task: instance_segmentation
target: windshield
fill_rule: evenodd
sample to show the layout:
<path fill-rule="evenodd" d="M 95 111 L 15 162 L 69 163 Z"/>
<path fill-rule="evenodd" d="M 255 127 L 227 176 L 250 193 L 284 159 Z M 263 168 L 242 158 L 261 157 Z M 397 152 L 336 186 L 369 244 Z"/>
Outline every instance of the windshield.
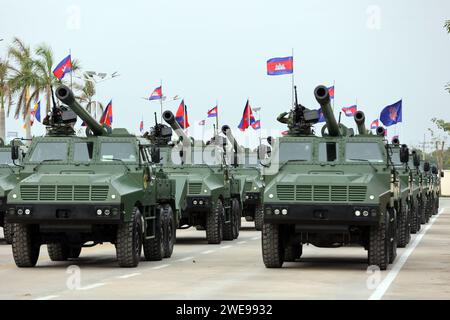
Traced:
<path fill-rule="evenodd" d="M 302 161 L 310 161 L 312 156 L 312 147 L 311 143 L 307 142 L 296 142 L 288 143 L 290 142 L 280 143 L 279 152 L 279 159 L 280 163 L 293 160 Z"/>
<path fill-rule="evenodd" d="M 29 159 L 30 162 L 55 161 L 66 161 L 68 154 L 68 144 L 65 142 L 38 142 L 33 150 L 31 155 Z"/>
<path fill-rule="evenodd" d="M 92 160 L 93 154 L 93 146 L 94 146 L 93 142 L 83 143 L 85 142 L 81 143 L 75 143 L 74 146 L 74 161 L 77 162 L 89 162 Z"/>
<path fill-rule="evenodd" d="M 319 146 L 319 161 L 322 162 L 333 162 L 338 160 L 338 144 L 335 142 L 327 142 L 325 143 L 320 143 Z"/>
<path fill-rule="evenodd" d="M 345 152 L 346 156 L 346 161 L 351 162 L 368 161 L 378 163 L 384 163 L 383 156 L 378 143 L 370 143 L 366 142 L 364 143 L 347 143 Z"/>
<path fill-rule="evenodd" d="M 258 167 L 258 157 L 257 153 L 249 153 L 246 159 L 245 165 L 243 166 L 251 168 Z"/>
<path fill-rule="evenodd" d="M 136 147 L 133 143 L 127 142 L 115 142 L 111 143 L 105 142 L 101 144 L 100 157 L 102 161 L 107 161 L 120 160 L 126 162 L 136 162 Z"/>
<path fill-rule="evenodd" d="M 402 164 L 400 160 L 400 154 L 399 149 L 393 149 L 393 152 L 391 157 L 393 162 L 395 166 L 402 166 Z"/>
<path fill-rule="evenodd" d="M 13 164 L 13 162 L 11 158 L 11 151 L 7 150 L 9 151 L 0 151 L 0 165 L 11 164 Z"/>

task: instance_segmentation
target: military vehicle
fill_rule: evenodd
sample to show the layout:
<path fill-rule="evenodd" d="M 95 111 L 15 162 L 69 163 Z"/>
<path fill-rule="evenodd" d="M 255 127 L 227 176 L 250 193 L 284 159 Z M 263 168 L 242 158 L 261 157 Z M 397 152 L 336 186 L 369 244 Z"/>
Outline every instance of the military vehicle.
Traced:
<path fill-rule="evenodd" d="M 411 171 L 413 190 L 418 189 L 415 200 L 415 214 L 412 215 L 411 224 L 411 233 L 415 233 L 420 232 L 421 226 L 424 222 L 425 218 L 425 210 L 426 194 L 424 188 L 423 189 L 422 173 L 420 169 L 420 160 L 419 156 L 415 150 L 412 149 L 410 159 L 408 166 Z"/>
<path fill-rule="evenodd" d="M 17 174 L 16 176 L 17 167 L 11 158 L 11 146 L 5 146 L 4 141 L 0 138 L 0 227 L 3 227 L 4 238 L 7 244 L 11 244 L 12 240 L 12 228 L 11 224 L 5 222 L 5 214 L 7 209 L 6 202 L 6 198 L 9 191 L 14 187 L 17 182 Z M 18 162 L 20 164 L 20 158 Z"/>
<path fill-rule="evenodd" d="M 176 188 L 174 209 L 177 211 L 178 221 L 177 227 L 181 229 L 195 227 L 199 230 L 206 230 L 206 238 L 209 244 L 219 244 L 223 240 L 232 240 L 238 238 L 241 219 L 241 211 L 240 200 L 233 190 L 238 190 L 237 181 L 230 176 L 228 164 L 226 162 L 225 146 L 226 140 L 216 137 L 206 145 L 203 141 L 196 141 L 185 134 L 170 110 L 163 113 L 163 118 L 170 127 L 160 124 L 156 124 L 145 137 L 156 147 L 160 150 L 164 170 L 170 178 L 176 180 Z M 171 141 L 172 132 L 176 133 L 178 140 Z"/>
<path fill-rule="evenodd" d="M 423 185 L 425 196 L 426 202 L 425 200 L 424 206 L 425 210 L 424 211 L 424 223 L 428 223 L 434 211 L 433 190 L 433 182 L 430 163 L 427 161 L 422 161 L 423 169 L 423 176 L 422 174 Z"/>
<path fill-rule="evenodd" d="M 380 127 L 377 131 L 378 135 L 369 135 L 362 123 L 357 126 L 361 135 L 354 136 L 354 131 L 336 122 L 330 103 L 330 97 L 327 87 L 319 86 L 315 89 L 315 96 L 327 121 L 322 130 L 322 137 L 314 136 L 313 125 L 318 122 L 319 116 L 317 110 L 310 110 L 298 104 L 296 97 L 294 106 L 290 113 L 283 113 L 277 119 L 288 125 L 289 131 L 287 135 L 276 139 L 272 144 L 271 160 L 262 163 L 264 170 L 265 188 L 263 201 L 264 207 L 264 223 L 262 233 L 262 253 L 265 266 L 269 268 L 280 268 L 285 261 L 294 261 L 302 255 L 302 244 L 312 244 L 318 247 L 333 248 L 351 244 L 362 245 L 368 252 L 368 265 L 375 265 L 384 271 L 396 256 L 396 220 L 397 212 L 395 205 L 399 192 L 397 174 L 390 158 L 389 146 L 384 142 L 384 129 Z"/>
<path fill-rule="evenodd" d="M 240 196 L 242 200 L 242 216 L 248 221 L 254 221 L 256 230 L 261 231 L 263 222 L 262 198 L 264 187 L 264 183 L 260 174 L 260 171 L 257 152 L 252 152 L 250 149 L 241 147 L 235 138 L 229 126 L 225 125 L 222 128 L 222 133 L 226 136 L 232 147 L 232 158 L 230 162 L 232 166 L 231 172 L 234 178 L 241 181 L 241 187 Z"/>
<path fill-rule="evenodd" d="M 411 238 L 411 232 L 417 233 L 418 210 L 417 201 L 420 190 L 419 186 L 414 183 L 414 176 L 409 164 L 409 150 L 406 144 L 401 145 L 398 138 L 393 138 L 390 148 L 392 151 L 392 160 L 399 177 L 400 187 L 400 201 L 396 206 L 398 211 L 397 216 L 398 247 L 403 248 L 408 244 Z M 400 156 L 402 152 L 408 155 L 408 162 L 401 162 Z"/>
<path fill-rule="evenodd" d="M 140 261 L 142 249 L 146 260 L 160 260 L 171 256 L 175 237 L 175 219 L 173 212 L 175 184 L 155 163 L 159 162 L 159 156 L 146 139 L 129 134 L 126 129 L 114 128 L 100 125 L 77 103 L 71 90 L 63 85 L 56 88 L 56 97 L 66 105 L 54 106 L 53 111 L 43 122 L 47 127 L 47 135 L 33 139 L 29 151 L 23 161 L 21 174 L 29 174 L 9 192 L 7 203 L 7 222 L 14 223 L 12 249 L 15 262 L 18 267 L 33 267 L 37 263 L 41 245 L 46 244 L 51 261 L 62 261 L 79 257 L 82 248 L 110 242 L 115 245 L 119 267 L 136 267 Z M 87 125 L 86 137 L 76 136 L 73 128 L 78 115 Z M 12 158 L 17 159 L 17 149 L 12 148 Z"/>

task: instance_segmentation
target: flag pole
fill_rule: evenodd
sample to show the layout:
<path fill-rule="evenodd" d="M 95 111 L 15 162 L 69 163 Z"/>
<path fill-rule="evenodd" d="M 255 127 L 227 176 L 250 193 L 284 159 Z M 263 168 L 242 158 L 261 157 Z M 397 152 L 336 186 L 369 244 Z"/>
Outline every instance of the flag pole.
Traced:
<path fill-rule="evenodd" d="M 217 110 L 216 117 L 216 130 L 215 135 L 218 135 L 219 133 L 218 126 L 219 128 L 219 119 L 218 104 L 218 100 L 216 100 L 216 106 Z"/>
<path fill-rule="evenodd" d="M 163 95 L 164 97 L 163 92 L 162 86 L 163 84 L 163 80 L 161 79 L 160 83 L 161 91 L 160 108 L 160 123 L 164 122 L 163 121 L 162 117 L 163 109 Z"/>
<path fill-rule="evenodd" d="M 333 92 L 334 90 L 333 95 L 333 112 L 335 108 L 335 79 L 333 82 Z"/>
<path fill-rule="evenodd" d="M 71 87 L 71 91 L 73 91 L 73 70 L 71 70 L 70 73 L 70 79 Z M 72 64 L 71 49 L 69 49 L 70 61 L 71 65 Z"/>
<path fill-rule="evenodd" d="M 294 108 L 295 100 L 295 88 L 294 90 L 295 82 L 295 76 L 294 71 L 295 73 L 294 66 L 294 48 L 292 48 L 292 64 L 293 62 L 292 69 L 292 81 L 291 85 L 292 103 L 292 108 Z"/>

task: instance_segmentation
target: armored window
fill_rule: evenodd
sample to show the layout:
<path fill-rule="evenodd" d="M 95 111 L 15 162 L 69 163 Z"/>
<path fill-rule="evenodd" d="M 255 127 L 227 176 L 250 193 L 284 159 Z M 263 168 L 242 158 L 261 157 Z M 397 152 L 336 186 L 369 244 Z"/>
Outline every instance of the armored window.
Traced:
<path fill-rule="evenodd" d="M 112 142 L 114 143 L 107 142 L 103 142 L 101 145 L 100 155 L 101 161 L 115 161 L 119 160 L 126 162 L 136 162 L 137 158 L 136 145 L 132 143 L 126 142 Z"/>
<path fill-rule="evenodd" d="M 280 163 L 288 161 L 310 161 L 312 157 L 312 147 L 311 143 L 307 142 L 293 142 L 291 143 L 281 143 L 279 147 L 279 155 Z"/>
<path fill-rule="evenodd" d="M 325 143 L 320 143 L 319 146 L 319 161 L 322 162 L 333 162 L 338 160 L 338 144 L 335 142 L 327 142 Z"/>
<path fill-rule="evenodd" d="M 346 162 L 362 162 L 366 161 L 380 163 L 384 162 L 382 153 L 380 147 L 378 143 L 364 142 L 358 143 L 347 143 L 345 151 L 346 157 Z"/>
<path fill-rule="evenodd" d="M 84 143 L 75 143 L 74 146 L 74 161 L 77 162 L 89 162 L 91 161 L 93 157 L 93 153 L 94 143 L 92 142 L 86 142 L 88 143 L 82 142 Z"/>
<path fill-rule="evenodd" d="M 11 158 L 11 151 L 9 150 L 5 151 L 1 151 L 0 154 L 0 165 L 10 164 L 14 163 L 13 162 Z"/>
<path fill-rule="evenodd" d="M 36 145 L 30 157 L 30 162 L 54 161 L 67 161 L 68 145 L 66 142 L 40 142 L 36 144 Z"/>

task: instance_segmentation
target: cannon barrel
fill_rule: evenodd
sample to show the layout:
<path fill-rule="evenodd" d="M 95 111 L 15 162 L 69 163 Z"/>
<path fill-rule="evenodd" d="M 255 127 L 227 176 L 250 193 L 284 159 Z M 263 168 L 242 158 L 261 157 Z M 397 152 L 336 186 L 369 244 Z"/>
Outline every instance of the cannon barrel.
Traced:
<path fill-rule="evenodd" d="M 183 144 L 191 144 L 190 139 L 184 132 L 180 125 L 179 124 L 176 120 L 175 117 L 171 111 L 168 110 L 164 112 L 162 116 L 164 120 L 168 123 L 173 130 L 182 140 Z"/>
<path fill-rule="evenodd" d="M 392 144 L 394 145 L 398 145 L 396 146 L 400 145 L 400 141 L 398 137 L 394 137 L 392 140 Z"/>
<path fill-rule="evenodd" d="M 223 127 L 222 125 L 222 132 L 228 139 L 233 146 L 234 151 L 238 153 L 243 153 L 244 151 L 242 147 L 240 146 L 232 133 L 231 129 L 228 125 L 224 125 Z"/>
<path fill-rule="evenodd" d="M 378 128 L 377 126 L 376 133 L 379 137 L 380 136 L 384 137 L 385 135 L 385 129 L 383 127 L 379 126 Z"/>
<path fill-rule="evenodd" d="M 74 112 L 84 121 L 87 126 L 92 132 L 94 135 L 99 136 L 106 135 L 108 132 L 105 127 L 98 123 L 86 110 L 76 101 L 73 93 L 71 89 L 64 85 L 60 85 L 56 90 L 55 94 L 59 100 L 71 108 L 73 112 Z"/>
<path fill-rule="evenodd" d="M 357 125 L 358 131 L 360 135 L 364 135 L 367 134 L 367 130 L 365 124 L 365 116 L 364 112 L 360 111 L 357 111 L 354 117 L 354 119 Z"/>
<path fill-rule="evenodd" d="M 328 88 L 322 85 L 320 85 L 314 90 L 314 94 L 317 101 L 321 105 L 322 112 L 325 118 L 328 131 L 329 136 L 341 136 L 342 134 L 338 124 L 334 116 L 330 101 L 331 101 Z"/>

